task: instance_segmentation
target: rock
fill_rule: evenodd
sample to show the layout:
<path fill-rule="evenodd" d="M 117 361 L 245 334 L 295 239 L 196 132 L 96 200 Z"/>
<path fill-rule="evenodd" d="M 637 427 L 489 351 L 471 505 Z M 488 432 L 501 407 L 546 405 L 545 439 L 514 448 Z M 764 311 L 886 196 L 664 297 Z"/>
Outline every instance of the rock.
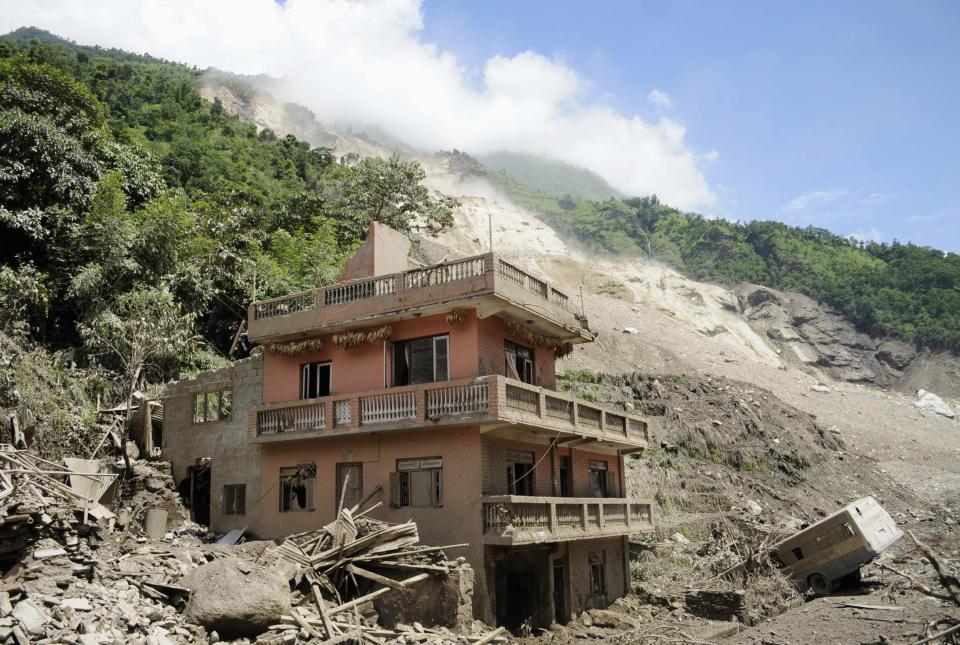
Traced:
<path fill-rule="evenodd" d="M 180 584 L 191 590 L 190 599 L 184 612 L 185 617 L 204 626 L 208 630 L 216 630 L 221 638 L 234 638 L 259 635 L 271 625 L 280 622 L 281 616 L 290 613 L 291 605 L 288 581 L 274 569 L 261 565 L 253 565 L 251 573 L 245 574 L 239 569 L 237 559 L 232 557 L 218 559 L 201 566 L 182 578 Z"/>
<path fill-rule="evenodd" d="M 77 611 L 92 611 L 93 608 L 89 600 L 81 597 L 82 598 L 70 598 L 64 599 L 61 603 L 61 607 L 68 607 Z"/>
<path fill-rule="evenodd" d="M 744 503 L 744 507 L 746 511 L 753 515 L 759 515 L 763 509 L 761 505 L 755 501 L 750 499 L 746 499 Z"/>
<path fill-rule="evenodd" d="M 830 393 L 831 389 L 827 386 L 822 384 L 818 384 L 810 387 L 811 390 L 816 392 L 825 393 Z"/>
<path fill-rule="evenodd" d="M 929 411 L 952 419 L 956 417 L 956 412 L 949 407 L 940 397 L 933 393 L 922 389 L 917 391 L 918 400 L 913 404 L 918 408 L 924 411 Z"/>
<path fill-rule="evenodd" d="M 155 492 L 163 491 L 166 487 L 165 481 L 157 477 L 149 477 L 144 482 L 145 487 L 148 491 Z"/>
<path fill-rule="evenodd" d="M 916 358 L 917 354 L 916 350 L 910 345 L 901 341 L 893 340 L 886 340 L 880 344 L 875 356 L 878 361 L 897 370 L 903 370 Z"/>
<path fill-rule="evenodd" d="M 622 331 L 626 334 L 638 335 L 640 333 L 638 329 L 634 327 L 625 327 Z"/>
<path fill-rule="evenodd" d="M 14 607 L 12 614 L 13 616 L 28 633 L 34 635 L 42 634 L 44 630 L 43 627 L 49 617 L 43 612 L 30 600 L 23 600 Z"/>
<path fill-rule="evenodd" d="M 687 537 L 680 533 L 676 532 L 671 536 L 671 540 L 681 545 L 689 545 L 690 541 Z"/>

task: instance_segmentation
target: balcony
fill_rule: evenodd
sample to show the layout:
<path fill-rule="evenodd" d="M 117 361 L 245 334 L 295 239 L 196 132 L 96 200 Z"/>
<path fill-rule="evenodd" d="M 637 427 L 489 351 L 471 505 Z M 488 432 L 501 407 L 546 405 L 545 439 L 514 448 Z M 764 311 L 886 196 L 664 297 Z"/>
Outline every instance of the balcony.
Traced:
<path fill-rule="evenodd" d="M 589 340 L 572 310 L 568 296 L 551 285 L 521 270 L 505 260 L 489 253 L 395 274 L 350 281 L 319 289 L 252 303 L 249 310 L 248 337 L 254 342 L 290 340 L 318 332 L 329 333 L 370 322 L 387 323 L 403 315 L 440 313 L 453 307 L 476 306 L 482 318 L 512 309 L 517 317 L 534 318 L 534 326 L 545 333 L 575 340 Z"/>
<path fill-rule="evenodd" d="M 626 453 L 644 449 L 649 439 L 647 423 L 640 417 L 611 410 L 565 394 L 530 385 L 498 375 L 461 380 L 385 389 L 263 405 L 250 416 L 252 441 L 260 443 L 445 426 L 481 425 L 481 432 L 492 432 L 507 426 L 519 426 L 554 437 L 558 445 L 599 447 Z"/>
<path fill-rule="evenodd" d="M 622 498 L 533 497 L 528 496 L 497 495 L 483 497 L 483 544 L 509 546 L 620 536 L 653 530 L 651 502 L 645 500 Z"/>

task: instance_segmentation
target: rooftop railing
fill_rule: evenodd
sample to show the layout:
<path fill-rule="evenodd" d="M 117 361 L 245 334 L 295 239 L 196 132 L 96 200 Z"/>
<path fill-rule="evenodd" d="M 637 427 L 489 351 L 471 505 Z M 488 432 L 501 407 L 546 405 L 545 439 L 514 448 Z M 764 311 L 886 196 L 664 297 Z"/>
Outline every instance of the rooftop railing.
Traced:
<path fill-rule="evenodd" d="M 496 270 L 500 276 L 534 294 L 541 300 L 555 304 L 564 309 L 569 309 L 569 299 L 567 295 L 540 279 L 499 258 L 494 261 L 494 255 L 487 254 L 449 261 L 433 266 L 418 268 L 395 274 L 351 281 L 323 288 L 255 302 L 253 306 L 253 316 L 255 320 L 263 320 L 327 306 L 331 306 L 419 289 L 482 277 L 489 271 Z"/>

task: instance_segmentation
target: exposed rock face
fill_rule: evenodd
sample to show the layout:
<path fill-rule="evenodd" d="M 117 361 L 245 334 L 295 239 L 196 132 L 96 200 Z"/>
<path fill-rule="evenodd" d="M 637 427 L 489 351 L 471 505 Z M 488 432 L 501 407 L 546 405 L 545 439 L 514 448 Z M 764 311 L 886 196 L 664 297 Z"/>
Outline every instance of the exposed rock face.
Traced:
<path fill-rule="evenodd" d="M 765 333 L 778 348 L 785 359 L 806 367 L 813 373 L 836 380 L 889 386 L 896 382 L 917 355 L 910 345 L 895 340 L 875 339 L 858 331 L 846 320 L 808 297 L 793 293 L 786 293 L 760 286 L 743 284 L 737 290 L 744 316 L 759 331 Z"/>
<path fill-rule="evenodd" d="M 186 617 L 223 636 L 230 638 L 257 635 L 279 621 L 281 616 L 291 612 L 289 585 L 283 574 L 272 568 L 238 561 L 235 557 L 228 557 L 215 560 L 192 571 L 181 580 L 181 584 L 191 590 L 190 600 L 184 613 Z"/>

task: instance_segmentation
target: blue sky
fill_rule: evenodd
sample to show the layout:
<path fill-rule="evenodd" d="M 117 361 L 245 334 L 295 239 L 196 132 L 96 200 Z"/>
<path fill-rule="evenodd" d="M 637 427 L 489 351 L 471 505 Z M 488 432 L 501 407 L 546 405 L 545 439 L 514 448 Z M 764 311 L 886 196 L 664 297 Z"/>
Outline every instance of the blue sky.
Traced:
<path fill-rule="evenodd" d="M 704 210 L 731 219 L 778 219 L 792 224 L 821 226 L 841 234 L 888 241 L 900 239 L 960 253 L 960 2 L 756 2 L 649 2 L 471 1 L 425 0 L 423 40 L 451 53 L 482 82 L 482 67 L 493 55 L 513 56 L 528 49 L 559 60 L 590 82 L 589 98 L 652 121 L 664 115 L 686 126 L 686 145 L 704 156 L 699 164 L 717 200 Z M 649 100 L 654 89 L 668 96 L 669 106 Z"/>

